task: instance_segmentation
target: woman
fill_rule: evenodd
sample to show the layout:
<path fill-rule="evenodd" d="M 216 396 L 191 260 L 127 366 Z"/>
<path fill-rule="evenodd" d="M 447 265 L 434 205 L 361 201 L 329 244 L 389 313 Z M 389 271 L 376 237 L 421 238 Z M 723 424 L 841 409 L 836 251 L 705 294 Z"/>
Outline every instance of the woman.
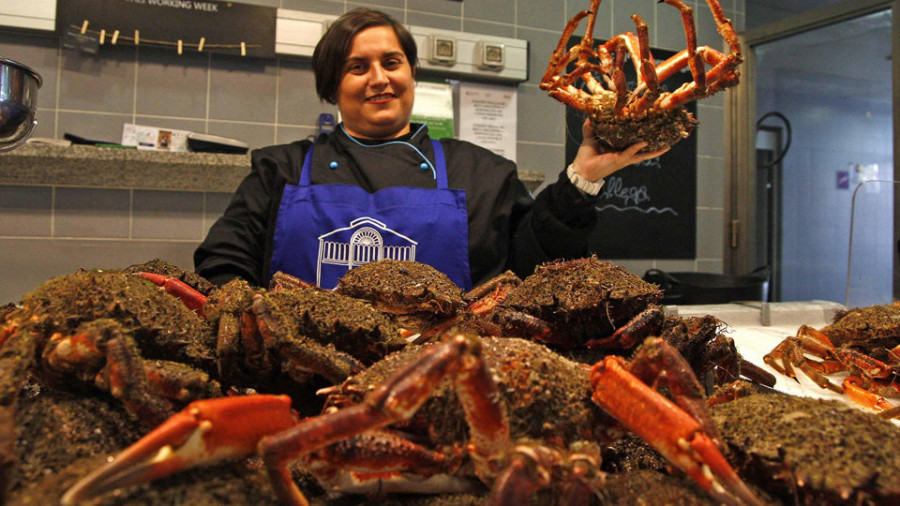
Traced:
<path fill-rule="evenodd" d="M 414 99 L 417 50 L 413 37 L 401 24 L 379 11 L 361 8 L 347 12 L 332 24 L 315 49 L 312 60 L 318 96 L 338 107 L 342 121 L 332 133 L 318 135 L 314 143 L 306 140 L 253 151 L 252 168 L 227 209 L 195 253 L 196 271 L 218 285 L 238 276 L 257 286 L 265 286 L 273 273 L 280 270 L 330 289 L 349 268 L 379 258 L 413 259 L 436 267 L 465 289 L 509 269 L 524 277 L 537 265 L 551 259 L 586 255 L 587 237 L 595 224 L 594 197 L 600 189 L 601 179 L 626 166 L 663 153 L 636 154 L 646 144 L 640 143 L 622 152 L 604 153 L 591 139 L 588 123 L 574 163 L 534 199 L 518 178 L 515 163 L 473 144 L 453 139 L 431 140 L 425 125 L 409 123 Z"/>

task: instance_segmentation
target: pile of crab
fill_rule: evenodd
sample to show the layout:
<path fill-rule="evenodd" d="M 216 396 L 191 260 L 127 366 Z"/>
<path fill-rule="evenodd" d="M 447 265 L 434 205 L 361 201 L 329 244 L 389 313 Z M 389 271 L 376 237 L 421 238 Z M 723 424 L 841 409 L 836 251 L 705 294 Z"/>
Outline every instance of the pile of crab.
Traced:
<path fill-rule="evenodd" d="M 376 496 L 383 502 L 454 498 L 459 504 L 602 503 L 633 489 L 628 472 L 653 473 L 656 493 L 698 503 L 759 504 L 782 500 L 766 488 L 773 481 L 740 459 L 707 405 L 707 393 L 742 377 L 769 386 L 774 379 L 740 357 L 722 322 L 710 316 L 685 319 L 664 315 L 661 290 L 616 266 L 593 257 L 545 264 L 523 280 L 508 272 L 467 293 L 432 268 L 415 262 L 381 261 L 351 269 L 331 292 L 279 273 L 266 290 L 236 279 L 220 288 L 158 260 L 121 270 L 86 270 L 52 279 L 3 310 L 0 332 L 0 469 L 7 504 L 59 501 L 65 504 L 199 503 L 281 502 L 291 504 L 323 503 Z M 896 497 L 897 489 L 871 483 L 853 489 L 849 497 Z"/>

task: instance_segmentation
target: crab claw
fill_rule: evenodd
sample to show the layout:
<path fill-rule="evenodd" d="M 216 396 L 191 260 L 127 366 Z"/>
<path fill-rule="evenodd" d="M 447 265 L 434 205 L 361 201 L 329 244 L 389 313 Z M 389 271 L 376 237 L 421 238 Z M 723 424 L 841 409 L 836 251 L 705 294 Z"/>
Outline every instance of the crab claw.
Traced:
<path fill-rule="evenodd" d="M 72 505 L 121 487 L 147 482 L 197 466 L 213 464 L 228 459 L 235 459 L 255 454 L 259 440 L 268 435 L 279 432 L 296 424 L 297 420 L 290 407 L 290 398 L 285 395 L 249 395 L 195 401 L 107 463 L 75 484 L 61 498 L 61 505 Z"/>
<path fill-rule="evenodd" d="M 148 280 L 161 287 L 169 294 L 179 298 L 189 309 L 197 312 L 200 316 L 205 318 L 203 311 L 203 307 L 206 303 L 207 297 L 179 279 L 159 274 L 144 272 L 139 272 L 135 274 Z"/>
<path fill-rule="evenodd" d="M 713 439 L 698 420 L 626 370 L 624 359 L 616 356 L 607 356 L 591 369 L 591 379 L 594 401 L 626 427 L 646 441 L 717 500 L 730 505 L 750 504 L 755 506 L 763 504 L 744 483 L 719 450 Z"/>

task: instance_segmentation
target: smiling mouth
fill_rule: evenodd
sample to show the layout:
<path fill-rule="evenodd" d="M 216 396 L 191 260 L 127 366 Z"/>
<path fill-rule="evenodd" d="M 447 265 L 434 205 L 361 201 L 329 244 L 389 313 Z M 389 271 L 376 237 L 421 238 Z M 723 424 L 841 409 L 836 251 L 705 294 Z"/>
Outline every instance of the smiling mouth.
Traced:
<path fill-rule="evenodd" d="M 392 94 L 380 94 L 378 95 L 366 98 L 366 102 L 381 102 L 393 99 L 396 97 Z"/>

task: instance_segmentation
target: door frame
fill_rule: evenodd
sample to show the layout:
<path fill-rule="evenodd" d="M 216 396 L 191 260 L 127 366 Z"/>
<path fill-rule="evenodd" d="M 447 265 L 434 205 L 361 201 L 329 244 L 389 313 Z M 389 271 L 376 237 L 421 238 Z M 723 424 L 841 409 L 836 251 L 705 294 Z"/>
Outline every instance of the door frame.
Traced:
<path fill-rule="evenodd" d="M 756 156 L 755 152 L 756 110 L 756 69 L 755 46 L 869 14 L 892 9 L 892 54 L 900 54 L 900 0 L 844 0 L 829 6 L 744 31 L 738 35 L 744 56 L 741 82 L 726 94 L 725 102 L 726 124 L 726 160 L 729 165 L 726 171 L 726 194 L 723 263 L 727 274 L 740 274 L 748 272 L 760 265 L 752 242 L 756 236 L 757 226 L 755 217 L 756 201 Z M 900 159 L 900 64 L 900 55 L 892 61 L 894 161 Z M 900 219 L 894 219 L 894 244 L 900 237 Z M 900 281 L 894 276 L 894 300 L 900 298 Z M 894 198 L 894 216 L 900 216 L 900 199 Z M 899 255 L 894 255 L 894 272 L 900 272 Z"/>

